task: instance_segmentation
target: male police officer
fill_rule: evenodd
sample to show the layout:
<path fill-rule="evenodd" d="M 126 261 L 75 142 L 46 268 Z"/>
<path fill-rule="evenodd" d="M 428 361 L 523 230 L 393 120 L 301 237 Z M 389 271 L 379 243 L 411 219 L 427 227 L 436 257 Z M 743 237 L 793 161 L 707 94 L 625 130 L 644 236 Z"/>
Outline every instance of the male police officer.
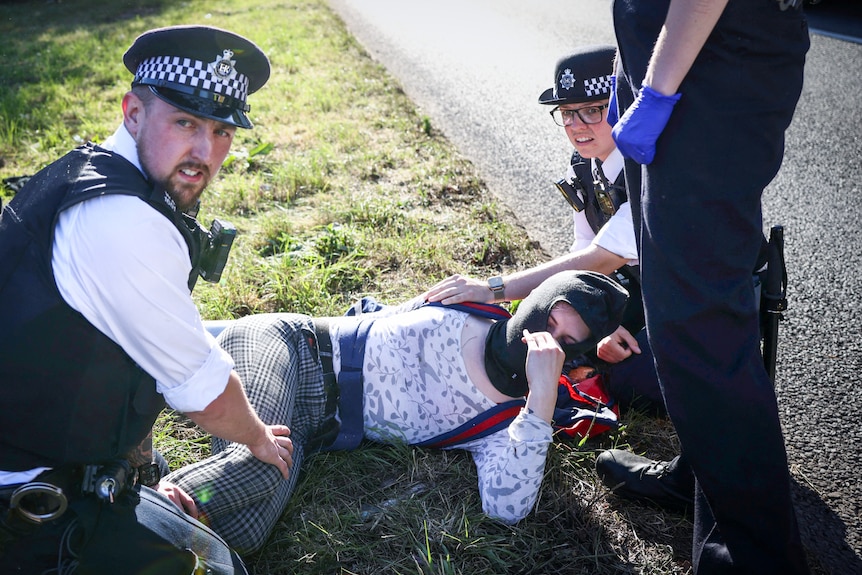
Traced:
<path fill-rule="evenodd" d="M 103 145 L 85 144 L 37 173 L 0 214 L 0 378 L 6 403 L 0 427 L 0 564 L 10 571 L 35 572 L 76 564 L 80 573 L 137 573 L 246 572 L 241 562 L 217 535 L 193 519 L 197 513 L 191 498 L 175 486 L 160 483 L 152 473 L 151 426 L 166 402 L 214 435 L 246 445 L 252 455 L 289 475 L 292 447 L 286 426 L 265 426 L 249 405 L 231 359 L 205 330 L 189 292 L 199 271 L 202 233 L 188 214 L 226 157 L 237 127 L 251 128 L 246 96 L 262 87 L 270 75 L 269 60 L 254 43 L 236 34 L 211 27 L 183 26 L 151 30 L 137 38 L 123 58 L 133 75 L 132 88 L 122 99 L 123 123 Z"/>

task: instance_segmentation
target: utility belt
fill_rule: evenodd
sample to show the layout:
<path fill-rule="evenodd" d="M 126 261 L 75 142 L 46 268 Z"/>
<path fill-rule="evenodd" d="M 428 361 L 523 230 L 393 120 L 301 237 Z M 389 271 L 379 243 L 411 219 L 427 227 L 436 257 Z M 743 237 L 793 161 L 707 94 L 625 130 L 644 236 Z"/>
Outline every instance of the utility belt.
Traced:
<path fill-rule="evenodd" d="M 32 481 L 22 484 L 0 487 L 0 508 L 4 508 L 0 520 L 8 527 L 21 532 L 21 527 L 41 525 L 58 519 L 63 516 L 72 501 L 88 497 L 111 503 L 122 494 L 133 489 L 137 485 L 155 485 L 161 479 L 157 464 L 148 464 L 133 468 L 126 459 L 116 459 L 103 464 L 81 465 L 66 465 L 43 472 Z"/>

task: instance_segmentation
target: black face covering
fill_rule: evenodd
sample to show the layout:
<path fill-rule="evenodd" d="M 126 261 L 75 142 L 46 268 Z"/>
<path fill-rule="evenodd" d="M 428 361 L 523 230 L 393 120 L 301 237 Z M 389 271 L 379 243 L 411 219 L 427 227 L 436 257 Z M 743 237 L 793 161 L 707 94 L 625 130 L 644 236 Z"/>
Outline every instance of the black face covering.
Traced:
<path fill-rule="evenodd" d="M 562 346 L 567 359 L 571 359 L 595 347 L 599 341 L 614 331 L 619 325 L 628 295 L 624 289 L 605 275 L 586 271 L 565 271 L 550 277 L 521 302 L 511 319 L 496 322 L 486 336 L 485 368 L 495 388 L 507 395 L 517 397 L 525 395 L 528 389 L 525 371 L 527 347 L 521 340 L 524 328 L 531 332 L 546 331 L 551 310 L 556 303 L 565 302 L 571 305 L 579 314 L 590 330 L 589 338 L 575 344 Z"/>

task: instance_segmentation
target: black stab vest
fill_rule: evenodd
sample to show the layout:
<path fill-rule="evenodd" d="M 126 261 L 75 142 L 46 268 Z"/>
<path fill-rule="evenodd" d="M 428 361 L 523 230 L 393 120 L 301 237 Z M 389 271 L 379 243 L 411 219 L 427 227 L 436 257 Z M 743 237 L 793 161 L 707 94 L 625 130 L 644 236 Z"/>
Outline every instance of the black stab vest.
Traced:
<path fill-rule="evenodd" d="M 64 302 L 56 286 L 51 263 L 54 231 L 59 214 L 70 206 L 100 195 L 123 194 L 139 197 L 168 218 L 187 241 L 194 276 L 200 251 L 200 239 L 192 232 L 194 220 L 178 212 L 165 192 L 154 190 L 137 168 L 120 156 L 89 143 L 67 154 L 32 177 L 0 214 L 0 386 L 2 390 L 2 414 L 0 418 L 0 470 L 15 471 L 42 466 L 55 467 L 66 464 L 88 464 L 125 456 L 145 439 L 165 402 L 156 390 L 155 379 L 143 371 L 125 351 Z"/>
<path fill-rule="evenodd" d="M 580 156 L 578 152 L 574 151 L 571 159 L 571 163 L 574 173 L 574 178 L 570 183 L 574 189 L 580 191 L 583 196 L 583 208 L 587 221 L 594 233 L 598 234 L 601 229 L 624 202 L 628 201 L 624 172 L 620 172 L 610 189 L 606 190 L 607 197 L 612 205 L 611 213 L 602 209 L 602 205 L 597 196 L 595 180 L 590 161 Z M 643 328 L 645 324 L 638 266 L 625 265 L 617 271 L 616 278 L 629 293 L 630 298 L 623 317 L 622 324 L 633 334 Z"/>
<path fill-rule="evenodd" d="M 599 230 L 606 224 L 613 214 L 603 211 L 596 192 L 594 183 L 595 179 L 591 167 L 591 162 L 583 158 L 575 151 L 572 156 L 571 163 L 576 178 L 572 183 L 574 188 L 580 190 L 584 196 L 584 211 L 588 222 L 594 233 L 598 234 Z M 614 189 L 609 191 L 609 197 L 613 206 L 613 213 L 617 210 L 621 204 L 627 201 L 627 194 L 622 170 L 614 182 Z"/>

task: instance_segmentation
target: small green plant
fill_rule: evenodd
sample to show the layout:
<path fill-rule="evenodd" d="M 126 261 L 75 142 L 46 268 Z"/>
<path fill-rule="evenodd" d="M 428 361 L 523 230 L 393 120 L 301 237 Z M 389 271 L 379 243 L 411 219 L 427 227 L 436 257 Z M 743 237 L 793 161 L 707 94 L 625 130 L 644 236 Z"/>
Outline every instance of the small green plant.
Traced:
<path fill-rule="evenodd" d="M 257 169 L 261 169 L 263 165 L 260 160 L 274 149 L 274 143 L 261 143 L 250 150 L 243 148 L 233 151 L 225 160 L 222 166 L 223 169 L 231 170 L 246 171 Z M 262 156 L 255 160 L 256 156 Z"/>

